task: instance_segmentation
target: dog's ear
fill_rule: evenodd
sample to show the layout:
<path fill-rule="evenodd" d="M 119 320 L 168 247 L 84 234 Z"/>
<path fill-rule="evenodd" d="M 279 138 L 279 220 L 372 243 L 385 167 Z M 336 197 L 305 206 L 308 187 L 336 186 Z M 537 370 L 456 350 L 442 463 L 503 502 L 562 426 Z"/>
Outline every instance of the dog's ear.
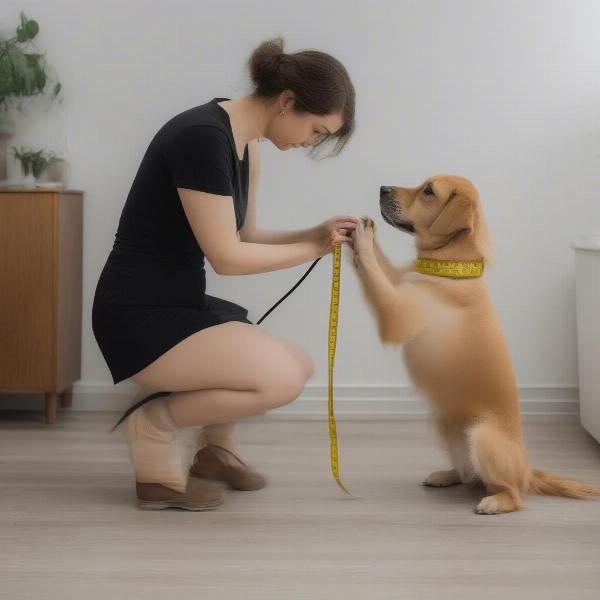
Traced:
<path fill-rule="evenodd" d="M 473 203 L 469 198 L 462 194 L 456 193 L 449 199 L 441 212 L 430 226 L 428 230 L 431 235 L 448 235 L 463 229 L 472 229 L 473 225 Z"/>

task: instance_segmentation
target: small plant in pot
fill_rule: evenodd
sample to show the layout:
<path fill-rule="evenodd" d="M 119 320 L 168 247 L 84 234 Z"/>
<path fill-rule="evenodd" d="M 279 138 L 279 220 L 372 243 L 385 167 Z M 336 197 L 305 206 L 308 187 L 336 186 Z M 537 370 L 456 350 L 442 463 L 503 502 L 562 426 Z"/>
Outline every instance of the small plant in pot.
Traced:
<path fill-rule="evenodd" d="M 47 154 L 42 150 L 35 151 L 21 147 L 20 151 L 13 146 L 14 157 L 20 162 L 25 184 L 33 184 L 37 181 L 51 182 L 56 184 L 60 184 L 64 183 L 67 163 L 64 159 L 57 156 L 52 152 Z"/>
<path fill-rule="evenodd" d="M 66 181 L 68 167 L 68 163 L 65 159 L 55 155 L 52 151 L 47 156 L 42 155 L 40 160 L 41 164 L 39 175 L 35 176 L 38 182 L 46 182 L 59 183 L 64 185 Z"/>

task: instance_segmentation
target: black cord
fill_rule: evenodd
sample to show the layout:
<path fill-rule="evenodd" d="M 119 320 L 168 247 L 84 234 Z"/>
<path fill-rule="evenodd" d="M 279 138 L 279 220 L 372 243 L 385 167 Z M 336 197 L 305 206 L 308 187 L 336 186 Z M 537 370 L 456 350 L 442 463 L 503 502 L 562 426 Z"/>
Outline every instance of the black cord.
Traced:
<path fill-rule="evenodd" d="M 128 408 L 119 420 L 110 431 L 112 432 L 134 411 L 147 402 L 158 397 L 167 396 L 173 392 L 167 392 L 163 391 L 161 392 L 156 392 L 148 396 L 137 402 Z M 306 272 L 296 284 L 274 305 L 260 318 L 256 324 L 258 325 L 282 302 L 297 288 L 315 266 L 322 257 L 318 257 L 313 263 Z"/>
<path fill-rule="evenodd" d="M 261 323 L 264 319 L 267 316 L 284 300 L 295 290 L 306 277 L 322 257 L 318 257 L 313 263 L 310 267 L 302 277 L 286 295 L 284 296 L 274 305 L 257 321 L 257 325 Z"/>
<path fill-rule="evenodd" d="M 156 392 L 148 396 L 137 402 L 128 408 L 119 420 L 113 427 L 111 430 L 111 432 L 115 430 L 132 412 L 147 402 L 151 400 L 159 397 L 166 396 L 170 395 L 172 392 L 159 391 L 161 392 Z"/>

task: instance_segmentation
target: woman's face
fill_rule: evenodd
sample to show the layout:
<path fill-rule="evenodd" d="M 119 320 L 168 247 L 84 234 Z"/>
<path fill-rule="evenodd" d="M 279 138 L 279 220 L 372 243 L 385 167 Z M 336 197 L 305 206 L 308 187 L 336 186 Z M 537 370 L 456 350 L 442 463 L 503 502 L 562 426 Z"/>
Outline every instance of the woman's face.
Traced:
<path fill-rule="evenodd" d="M 293 92 L 283 91 L 279 100 L 274 106 L 274 116 L 271 122 L 267 136 L 280 150 L 287 150 L 293 148 L 310 146 L 321 136 L 336 132 L 343 124 L 341 113 L 334 113 L 323 115 L 317 115 L 310 113 L 297 113 L 292 110 L 293 104 Z M 285 110 L 285 115 L 280 117 L 281 110 Z"/>

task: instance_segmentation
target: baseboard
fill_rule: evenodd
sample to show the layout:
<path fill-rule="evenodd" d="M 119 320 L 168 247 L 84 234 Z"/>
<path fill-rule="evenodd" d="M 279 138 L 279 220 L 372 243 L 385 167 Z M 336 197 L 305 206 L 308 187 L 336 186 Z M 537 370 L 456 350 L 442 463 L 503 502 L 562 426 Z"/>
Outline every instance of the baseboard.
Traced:
<path fill-rule="evenodd" d="M 425 415 L 429 412 L 427 404 L 423 397 L 410 386 L 384 385 L 368 385 L 364 386 L 335 386 L 334 391 L 334 412 L 337 419 L 383 419 L 413 415 Z M 134 397 L 139 396 L 140 388 L 133 383 L 124 382 L 115 386 L 109 383 L 81 382 L 73 385 L 73 402 L 70 408 L 59 407 L 58 411 L 99 411 L 122 412 L 133 403 Z M 578 387 L 520 386 L 521 414 L 579 414 L 579 400 Z M 328 414 L 328 390 L 326 385 L 308 385 L 294 402 L 269 412 L 269 418 L 300 419 L 321 419 Z M 29 393 L 2 393 L 0 397 L 0 410 L 43 410 L 44 404 L 43 394 Z"/>

